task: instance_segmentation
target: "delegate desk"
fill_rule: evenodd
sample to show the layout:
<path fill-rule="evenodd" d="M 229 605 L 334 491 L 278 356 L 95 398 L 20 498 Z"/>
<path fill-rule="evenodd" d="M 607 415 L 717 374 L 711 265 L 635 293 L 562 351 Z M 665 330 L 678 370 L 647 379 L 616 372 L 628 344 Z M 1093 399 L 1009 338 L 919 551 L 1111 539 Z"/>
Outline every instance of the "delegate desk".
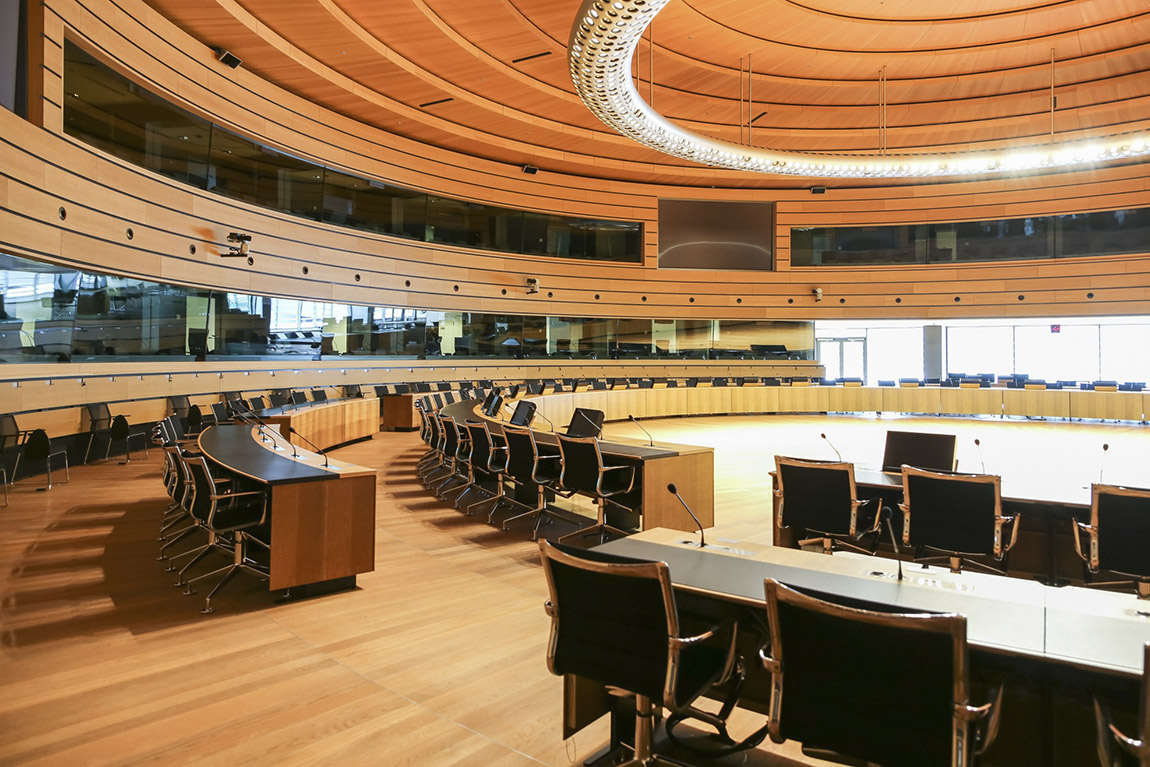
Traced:
<path fill-rule="evenodd" d="M 270 424 L 279 425 L 281 433 L 288 434 L 288 426 L 303 436 L 305 440 L 297 440 L 297 434 L 289 434 L 290 441 L 300 447 L 308 447 L 308 442 L 324 449 L 371 437 L 379 430 L 378 405 L 375 400 L 362 398 L 350 398 L 294 405 L 288 405 L 256 411 L 252 414 Z"/>
<path fill-rule="evenodd" d="M 679 502 L 667 489 L 668 483 L 677 483 L 681 494 L 706 528 L 714 525 L 714 452 L 712 448 L 657 443 L 653 446 L 634 440 L 600 438 L 599 445 L 607 465 L 630 465 L 636 467 L 634 485 L 631 493 L 611 498 L 640 512 L 641 522 L 625 512 L 612 523 L 625 528 L 641 526 L 643 530 L 658 527 L 689 531 L 697 530 L 697 526 Z M 463 421 L 487 420 L 496 439 L 502 440 L 502 421 L 481 416 L 477 411 L 481 401 L 465 400 L 442 408 L 440 414 Z M 533 429 L 539 450 L 558 454 L 558 439 L 555 433 Z M 608 505 L 609 518 L 621 513 Z"/>
<path fill-rule="evenodd" d="M 276 590 L 304 587 L 305 594 L 354 587 L 356 574 L 374 570 L 375 470 L 331 460 L 326 468 L 322 456 L 299 449 L 299 458 L 293 458 L 291 448 L 274 449 L 271 442 L 261 442 L 254 427 L 246 425 L 223 425 L 207 428 L 197 439 L 204 456 L 227 471 L 269 487 L 270 548 L 269 589 Z M 283 446 L 282 437 L 275 444 Z"/>
<path fill-rule="evenodd" d="M 977 684 L 1006 684 L 1000 737 L 981 763 L 984 767 L 1079 766 L 1094 764 L 1094 726 L 1089 698 L 1097 691 L 1117 695 L 1135 706 L 1145 643 L 1150 641 L 1150 610 L 1133 595 L 1074 588 L 1053 588 L 1031 581 L 967 572 L 955 576 L 943 568 L 904 564 L 904 580 L 898 582 L 894 560 L 848 554 L 827 555 L 765 545 L 759 526 L 743 525 L 709 531 L 707 550 L 697 547 L 697 536 L 669 530 L 652 530 L 602 545 L 600 550 L 620 555 L 668 563 L 682 612 L 715 618 L 736 617 L 740 620 L 739 651 L 747 658 L 748 676 L 739 705 L 764 713 L 769 700 L 769 676 L 755 659 L 757 649 L 767 642 L 763 581 L 768 576 L 798 588 L 915 611 L 955 612 L 966 615 L 973 681 Z M 586 680 L 567 679 L 564 709 L 565 736 L 606 712 L 604 700 Z M 888 664 L 891 674 L 914 674 L 914 668 L 899 667 L 900 659 L 876 657 L 876 662 Z M 867 691 L 859 691 L 860 705 L 865 705 Z"/>

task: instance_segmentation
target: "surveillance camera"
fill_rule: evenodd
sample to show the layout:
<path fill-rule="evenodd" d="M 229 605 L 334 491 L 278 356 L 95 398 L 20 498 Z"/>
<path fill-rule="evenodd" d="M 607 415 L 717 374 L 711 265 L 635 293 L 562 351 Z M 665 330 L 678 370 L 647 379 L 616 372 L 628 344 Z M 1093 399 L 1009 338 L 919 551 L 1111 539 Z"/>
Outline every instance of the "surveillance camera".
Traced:
<path fill-rule="evenodd" d="M 812 289 L 812 294 L 816 302 L 821 301 L 823 297 L 823 290 L 820 286 Z"/>
<path fill-rule="evenodd" d="M 526 282 L 527 284 L 527 294 L 534 294 L 538 293 L 540 289 L 539 282 L 538 278 L 527 278 Z"/>
<path fill-rule="evenodd" d="M 249 234 L 230 232 L 227 237 L 228 242 L 243 243 L 251 242 L 252 236 Z"/>

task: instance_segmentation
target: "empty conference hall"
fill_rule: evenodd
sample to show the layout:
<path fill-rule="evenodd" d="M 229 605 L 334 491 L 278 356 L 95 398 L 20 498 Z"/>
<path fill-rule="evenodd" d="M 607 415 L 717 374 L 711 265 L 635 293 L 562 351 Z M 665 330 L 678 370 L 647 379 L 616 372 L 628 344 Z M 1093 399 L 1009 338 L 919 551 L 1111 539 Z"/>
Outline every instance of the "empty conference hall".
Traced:
<path fill-rule="evenodd" d="M 1145 0 L 1018 1 L 853 0 L 0 0 L 0 767 L 169 765 L 587 767 L 1150 767 L 1150 14 Z"/>

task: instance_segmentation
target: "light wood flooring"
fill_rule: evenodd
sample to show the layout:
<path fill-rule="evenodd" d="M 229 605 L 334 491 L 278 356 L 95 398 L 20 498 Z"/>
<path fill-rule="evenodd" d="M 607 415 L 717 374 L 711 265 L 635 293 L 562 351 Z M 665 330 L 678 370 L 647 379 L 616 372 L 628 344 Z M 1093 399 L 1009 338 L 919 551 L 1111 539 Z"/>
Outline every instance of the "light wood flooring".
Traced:
<path fill-rule="evenodd" d="M 251 765 L 565 765 L 577 763 L 607 740 L 603 721 L 564 744 L 560 736 L 560 681 L 547 672 L 544 659 L 548 622 L 542 607 L 546 591 L 535 548 L 526 531 L 501 532 L 432 498 L 413 477 L 422 446 L 414 434 L 383 433 L 337 452 L 345 460 L 379 468 L 375 572 L 361 576 L 357 591 L 281 605 L 254 579 L 239 577 L 215 599 L 216 614 L 200 615 L 201 597 L 183 597 L 155 559 L 157 522 L 166 502 L 159 479 L 161 457 L 122 466 L 113 462 L 72 469 L 72 482 L 35 493 L 35 480 L 23 480 L 0 513 L 0 765 L 246 764 Z M 769 521 L 768 472 L 773 453 L 833 457 L 818 433 L 826 431 L 846 458 L 878 463 L 885 428 L 935 428 L 939 419 L 796 416 L 668 419 L 644 423 L 659 440 L 717 446 L 716 522 Z M 1148 485 L 1146 431 L 1138 426 L 1024 423 L 963 419 L 944 422 L 960 431 L 960 444 L 980 435 L 988 468 L 1041 458 L 1043 470 L 1088 482 L 1097 475 L 1101 441 L 1109 442 L 1106 480 Z M 728 762 L 779 767 L 807 763 L 790 744 Z M 740 737 L 762 723 L 747 713 L 732 730 Z M 612 423 L 606 434 L 642 436 L 633 425 Z M 979 465 L 960 446 L 960 460 L 966 468 Z"/>

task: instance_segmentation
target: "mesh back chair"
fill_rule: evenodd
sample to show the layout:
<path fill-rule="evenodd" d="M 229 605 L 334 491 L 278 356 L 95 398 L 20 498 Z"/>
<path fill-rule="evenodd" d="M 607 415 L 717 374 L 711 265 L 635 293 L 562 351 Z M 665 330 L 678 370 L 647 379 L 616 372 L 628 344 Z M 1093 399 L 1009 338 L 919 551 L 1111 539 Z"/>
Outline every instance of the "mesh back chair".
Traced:
<path fill-rule="evenodd" d="M 1144 666 L 1140 690 L 1138 714 L 1136 722 L 1138 730 L 1135 736 L 1127 736 L 1114 724 L 1107 705 L 1095 697 L 1094 704 L 1097 727 L 1097 744 L 1099 759 L 1103 767 L 1150 767 L 1150 643 L 1144 647 Z"/>
<path fill-rule="evenodd" d="M 269 395 L 270 404 L 274 407 L 282 407 L 291 403 L 291 390 L 279 389 L 272 391 Z"/>
<path fill-rule="evenodd" d="M 52 459 L 58 457 L 63 458 L 66 475 L 65 483 L 70 481 L 70 469 L 67 454 L 65 450 L 54 451 L 46 431 L 42 429 L 36 429 L 29 434 L 24 446 L 23 456 L 29 463 L 45 462 L 46 480 L 46 485 L 36 491 L 46 491 L 52 488 Z"/>
<path fill-rule="evenodd" d="M 187 395 L 173 395 L 168 398 L 171 409 L 174 415 L 185 420 L 188 416 L 190 405 L 189 399 Z"/>
<path fill-rule="evenodd" d="M 1140 599 L 1150 599 L 1150 558 L 1147 554 L 1147 548 L 1150 543 L 1150 490 L 1097 484 L 1093 484 L 1090 523 L 1074 522 L 1075 547 L 1086 566 L 1085 580 L 1089 586 L 1111 586 L 1130 581 L 1096 582 L 1092 576 L 1102 570 L 1133 577 Z M 1083 551 L 1083 535 L 1087 540 L 1086 552 Z"/>
<path fill-rule="evenodd" d="M 292 404 L 297 405 L 301 405 L 307 403 L 307 396 L 305 392 L 301 391 L 292 391 L 290 395 Z"/>
<path fill-rule="evenodd" d="M 534 518 L 536 522 L 532 536 L 537 539 L 540 526 L 554 512 L 546 505 L 546 493 L 550 491 L 567 496 L 571 495 L 558 490 L 558 485 L 561 471 L 560 454 L 542 454 L 531 430 L 508 425 L 502 428 L 507 450 L 505 476 L 517 487 L 534 488 L 536 496 L 533 508 L 510 497 L 505 498 L 505 503 L 510 503 L 526 510 L 503 519 L 503 529 L 507 530 L 511 522 L 526 518 Z"/>
<path fill-rule="evenodd" d="M 779 528 L 794 528 L 802 535 L 813 535 L 798 542 L 800 546 L 821 543 L 824 553 L 831 554 L 836 544 L 861 551 L 865 550 L 843 539 L 860 540 L 864 535 L 873 534 L 874 539 L 868 553 L 873 553 L 877 547 L 881 517 L 879 500 L 861 501 L 857 498 L 853 463 L 843 462 L 815 461 L 775 456 L 777 486 L 774 493 L 779 512 L 776 516 Z"/>
<path fill-rule="evenodd" d="M 268 401 L 262 396 L 256 396 L 249 399 L 249 404 L 252 410 L 258 411 L 266 409 L 268 406 Z"/>
<path fill-rule="evenodd" d="M 808 596 L 768 578 L 765 583 L 770 640 L 770 655 L 761 652 L 763 663 L 772 676 L 768 731 L 773 742 L 800 741 L 804 754 L 833 761 L 878 764 L 884 767 L 968 767 L 995 739 L 1002 691 L 991 694 L 992 702 L 978 707 L 971 706 L 965 616 L 952 614 L 897 614 L 842 606 Z M 893 669 L 879 658 L 897 658 L 904 669 Z M 972 733 L 972 723 L 982 721 L 983 733 Z"/>
<path fill-rule="evenodd" d="M 123 465 L 131 462 L 131 450 L 130 446 L 132 438 L 139 438 L 143 439 L 145 459 L 149 457 L 148 446 L 148 434 L 144 432 L 132 432 L 130 425 L 125 416 L 117 414 L 112 420 L 109 431 L 108 450 L 105 457 L 109 454 L 112 444 L 120 441 L 124 442 L 126 459 L 120 464 Z"/>
<path fill-rule="evenodd" d="M 323 389 L 313 389 L 311 393 L 311 398 L 313 402 L 324 402 L 328 399 L 326 391 Z"/>
<path fill-rule="evenodd" d="M 598 535 L 601 544 L 611 536 L 625 537 L 627 532 L 606 523 L 606 505 L 611 497 L 630 492 L 635 478 L 635 467 L 630 465 L 610 466 L 605 465 L 597 437 L 569 437 L 565 435 L 558 435 L 561 459 L 560 486 L 564 489 L 593 499 L 597 507 L 597 518 L 596 523 L 562 537 L 560 541 L 576 536 Z"/>
<path fill-rule="evenodd" d="M 205 456 L 186 458 L 193 478 L 193 508 L 206 510 L 204 525 L 212 535 L 212 548 L 219 548 L 221 540 L 228 540 L 233 559 L 231 564 L 181 582 L 186 586 L 185 595 L 195 594 L 192 583 L 218 575 L 222 575 L 205 598 L 204 615 L 215 611 L 210 601 L 240 571 L 251 573 L 263 580 L 267 580 L 267 567 L 257 563 L 251 556 L 250 545 L 255 544 L 268 551 L 266 523 L 267 517 L 266 493 L 262 490 L 252 491 L 231 491 L 227 484 L 215 480 Z"/>
<path fill-rule="evenodd" d="M 717 716 L 694 709 L 693 702 L 714 685 L 724 682 L 734 670 L 736 623 L 709 625 L 693 636 L 683 636 L 667 563 L 650 562 L 558 546 L 540 540 L 540 549 L 550 594 L 545 608 L 552 621 L 546 661 L 551 672 L 557 675 L 570 674 L 635 694 L 636 712 L 633 757 L 626 766 L 645 767 L 672 763 L 652 754 L 653 724 L 659 706 L 669 708 L 675 720 L 691 716 L 710 723 L 725 735 L 725 715 L 729 713 L 728 705 Z"/>
<path fill-rule="evenodd" d="M 97 437 L 103 437 L 108 439 L 108 444 L 106 449 L 105 460 L 110 452 L 111 442 L 110 438 L 112 419 L 108 405 L 104 403 L 95 403 L 86 405 L 86 409 L 89 421 L 89 438 L 85 452 L 83 463 L 87 464 L 93 443 Z"/>
<path fill-rule="evenodd" d="M 447 423 L 448 419 L 431 406 L 427 413 L 432 420 L 432 427 L 431 444 L 434 451 L 433 461 L 420 470 L 421 480 L 426 487 L 431 488 L 434 483 L 450 475 L 456 445 L 454 429 L 449 427 Z"/>
<path fill-rule="evenodd" d="M 469 460 L 472 488 L 481 492 L 488 493 L 488 497 L 468 505 L 465 513 L 472 516 L 475 508 L 488 503 L 493 504 L 488 515 L 488 523 L 492 522 L 495 511 L 505 498 L 504 489 L 504 480 L 507 450 L 506 446 L 496 445 L 486 421 L 466 423 L 469 434 L 471 447 Z M 491 490 L 485 487 L 485 483 L 495 485 Z M 457 507 L 461 499 L 457 498 Z"/>
<path fill-rule="evenodd" d="M 903 502 L 899 504 L 903 514 L 903 542 L 916 548 L 916 561 L 948 561 L 952 572 L 960 572 L 963 561 L 994 572 L 1005 573 L 1006 555 L 1017 539 L 1019 520 L 1017 516 L 1005 517 L 1002 513 L 1000 480 L 998 476 L 929 471 L 904 465 L 902 469 L 903 485 Z M 969 556 L 987 556 L 1003 564 L 1002 569 L 969 560 Z M 944 557 L 920 558 L 923 549 L 947 552 Z M 1004 527 L 1010 524 L 1009 543 L 1004 540 Z"/>
<path fill-rule="evenodd" d="M 9 455 L 16 455 L 10 474 L 5 473 L 5 489 L 10 479 L 14 483 L 26 440 L 32 431 L 19 429 L 16 418 L 9 414 L 0 415 L 0 468 L 6 468 L 5 458 Z"/>
<path fill-rule="evenodd" d="M 218 424 L 223 424 L 230 421 L 230 415 L 226 404 L 222 403 L 215 403 L 210 406 L 214 422 Z"/>

